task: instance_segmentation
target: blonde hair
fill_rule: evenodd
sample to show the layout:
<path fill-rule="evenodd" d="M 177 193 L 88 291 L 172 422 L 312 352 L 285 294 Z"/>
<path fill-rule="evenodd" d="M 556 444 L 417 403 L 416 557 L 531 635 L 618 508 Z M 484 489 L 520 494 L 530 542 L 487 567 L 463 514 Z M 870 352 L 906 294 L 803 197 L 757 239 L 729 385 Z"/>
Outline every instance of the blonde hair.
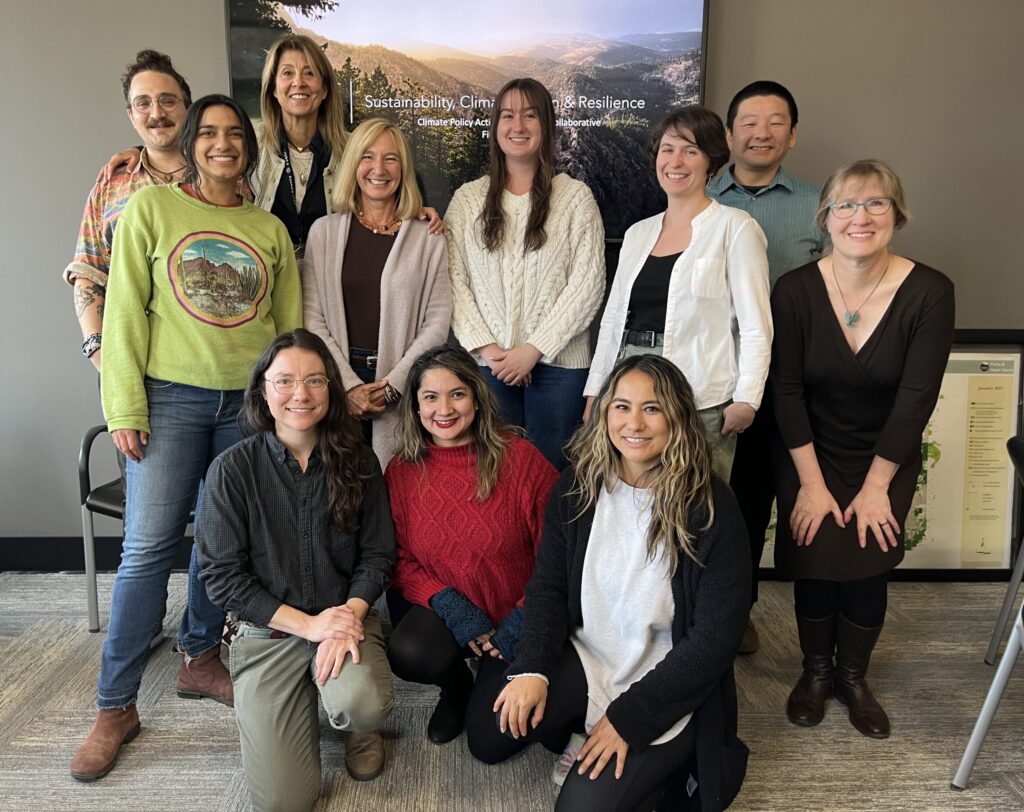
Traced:
<path fill-rule="evenodd" d="M 576 519 L 596 503 L 602 486 L 609 492 L 621 477 L 621 455 L 612 443 L 607 426 L 607 413 L 619 381 L 630 372 L 641 372 L 651 379 L 655 395 L 669 425 L 669 438 L 657 465 L 645 474 L 638 485 L 648 490 L 652 512 L 646 542 L 649 560 L 664 556 L 674 573 L 681 552 L 699 563 L 693 545 L 694 527 L 701 532 L 711 526 L 714 516 L 711 475 L 711 454 L 690 386 L 679 368 L 661 356 L 640 355 L 624 359 L 615 366 L 596 397 L 589 419 L 574 435 L 566 452 L 575 469 L 575 482 L 570 494 L 578 498 L 580 506 Z"/>
<path fill-rule="evenodd" d="M 440 345 L 427 350 L 414 361 L 407 378 L 406 391 L 399 405 L 399 428 L 400 446 L 395 455 L 404 461 L 422 466 L 425 454 L 429 453 L 428 434 L 419 417 L 418 391 L 425 373 L 431 369 L 443 369 L 452 373 L 470 392 L 478 409 L 469 430 L 472 436 L 470 442 L 477 454 L 477 501 L 487 500 L 496 486 L 505 454 L 511 438 L 522 434 L 521 430 L 506 423 L 501 417 L 496 399 L 473 358 L 463 348 L 446 345 Z"/>
<path fill-rule="evenodd" d="M 863 185 L 874 179 L 878 182 L 884 196 L 892 199 L 895 212 L 894 228 L 899 229 L 909 220 L 910 213 L 906 203 L 902 184 L 897 174 L 887 163 L 876 159 L 862 159 L 842 165 L 828 178 L 822 188 L 816 220 L 822 232 L 827 233 L 827 218 L 830 204 L 837 202 L 836 198 L 843 186 L 849 183 Z"/>
<path fill-rule="evenodd" d="M 332 203 L 334 212 L 356 212 L 362 209 L 360 191 L 356 177 L 358 167 L 364 153 L 381 134 L 390 133 L 394 139 L 400 159 L 402 177 L 397 197 L 397 218 L 404 219 L 418 217 L 422 207 L 422 197 L 417 186 L 411 150 L 401 130 L 391 122 L 382 118 L 373 118 L 362 122 L 351 134 L 339 168 L 337 181 Z"/>
<path fill-rule="evenodd" d="M 282 117 L 280 105 L 275 96 L 275 80 L 281 57 L 285 52 L 296 51 L 303 53 L 311 67 L 318 73 L 326 95 L 317 112 L 317 130 L 330 148 L 333 155 L 342 155 L 346 145 L 347 135 L 344 125 L 344 109 L 334 70 L 321 47 L 308 37 L 295 34 L 286 34 L 273 43 L 267 53 L 262 72 L 260 101 L 262 122 L 261 145 L 281 156 L 280 137 L 282 129 Z"/>

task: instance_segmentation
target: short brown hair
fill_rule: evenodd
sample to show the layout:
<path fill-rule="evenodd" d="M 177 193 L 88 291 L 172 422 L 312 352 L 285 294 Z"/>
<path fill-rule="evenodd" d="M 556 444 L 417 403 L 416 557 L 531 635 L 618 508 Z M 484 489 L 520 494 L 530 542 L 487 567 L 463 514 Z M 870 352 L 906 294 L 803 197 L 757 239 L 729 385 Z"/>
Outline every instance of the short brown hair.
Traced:
<path fill-rule="evenodd" d="M 184 77 L 176 71 L 169 56 L 150 49 L 139 51 L 134 62 L 126 66 L 125 72 L 122 76 L 122 85 L 126 105 L 131 105 L 130 94 L 131 83 L 137 74 L 147 71 L 152 71 L 168 75 L 178 83 L 181 91 L 185 108 L 189 107 L 192 102 L 190 87 Z"/>
<path fill-rule="evenodd" d="M 687 106 L 672 112 L 655 127 L 648 144 L 648 151 L 652 165 L 656 165 L 658 152 L 662 138 L 667 133 L 681 134 L 683 128 L 692 131 L 697 147 L 706 154 L 709 160 L 708 178 L 713 177 L 728 161 L 730 154 L 723 124 L 721 118 L 711 110 L 698 106 Z"/>
<path fill-rule="evenodd" d="M 887 163 L 876 159 L 862 159 L 842 165 L 830 176 L 822 187 L 816 221 L 822 232 L 827 233 L 827 218 L 830 204 L 836 202 L 836 195 L 843 186 L 851 182 L 862 186 L 871 180 L 876 180 L 882 188 L 883 196 L 892 198 L 895 211 L 894 228 L 899 229 L 909 220 L 910 213 L 906 203 L 902 184 L 897 174 Z"/>

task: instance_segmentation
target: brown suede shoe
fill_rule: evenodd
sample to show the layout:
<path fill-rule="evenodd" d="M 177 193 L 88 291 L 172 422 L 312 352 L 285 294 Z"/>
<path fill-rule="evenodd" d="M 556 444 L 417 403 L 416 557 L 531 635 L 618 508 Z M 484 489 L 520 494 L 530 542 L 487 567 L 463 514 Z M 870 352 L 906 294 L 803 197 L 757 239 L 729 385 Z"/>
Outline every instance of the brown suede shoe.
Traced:
<path fill-rule="evenodd" d="M 757 652 L 760 646 L 759 637 L 758 633 L 751 619 L 748 619 L 747 626 L 743 633 L 738 653 L 741 654 L 751 654 Z"/>
<path fill-rule="evenodd" d="M 195 699 L 209 698 L 233 708 L 233 685 L 228 671 L 220 659 L 220 644 L 191 660 L 184 654 L 177 681 L 177 693 L 180 698 Z"/>
<path fill-rule="evenodd" d="M 345 752 L 344 756 L 346 768 L 350 776 L 357 781 L 368 781 L 377 777 L 384 768 L 385 752 L 383 738 L 379 730 L 371 732 L 343 732 L 343 738 Z"/>
<path fill-rule="evenodd" d="M 94 724 L 73 757 L 70 767 L 71 774 L 75 779 L 85 782 L 93 781 L 103 777 L 115 766 L 121 747 L 134 739 L 141 731 L 136 704 L 124 709 L 107 709 L 99 710 Z"/>

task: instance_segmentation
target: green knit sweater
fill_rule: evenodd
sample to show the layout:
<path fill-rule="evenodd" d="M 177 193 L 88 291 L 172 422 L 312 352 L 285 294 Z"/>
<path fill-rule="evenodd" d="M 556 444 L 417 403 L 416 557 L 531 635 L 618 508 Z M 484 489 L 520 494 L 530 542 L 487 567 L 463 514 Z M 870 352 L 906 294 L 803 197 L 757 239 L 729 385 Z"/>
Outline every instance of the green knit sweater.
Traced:
<path fill-rule="evenodd" d="M 114 239 L 104 325 L 101 386 L 103 408 L 109 430 L 132 429 L 149 432 L 148 403 L 143 381 L 146 376 L 213 390 L 244 390 L 252 363 L 279 333 L 301 326 L 301 287 L 292 244 L 281 221 L 246 201 L 239 207 L 218 207 L 192 199 L 175 184 L 142 189 L 132 196 L 119 219 Z"/>

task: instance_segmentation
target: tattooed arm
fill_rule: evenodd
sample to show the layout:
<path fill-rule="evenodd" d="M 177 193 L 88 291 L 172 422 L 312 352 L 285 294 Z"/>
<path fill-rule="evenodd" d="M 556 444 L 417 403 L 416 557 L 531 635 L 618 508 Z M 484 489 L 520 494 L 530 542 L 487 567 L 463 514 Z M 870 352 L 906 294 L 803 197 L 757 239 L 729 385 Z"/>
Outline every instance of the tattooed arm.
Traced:
<path fill-rule="evenodd" d="M 105 288 L 94 281 L 79 275 L 75 278 L 74 289 L 74 300 L 76 313 L 82 330 L 83 339 L 95 333 L 102 333 L 102 324 L 105 302 Z M 90 359 L 95 368 L 99 371 L 101 350 L 97 350 Z"/>

